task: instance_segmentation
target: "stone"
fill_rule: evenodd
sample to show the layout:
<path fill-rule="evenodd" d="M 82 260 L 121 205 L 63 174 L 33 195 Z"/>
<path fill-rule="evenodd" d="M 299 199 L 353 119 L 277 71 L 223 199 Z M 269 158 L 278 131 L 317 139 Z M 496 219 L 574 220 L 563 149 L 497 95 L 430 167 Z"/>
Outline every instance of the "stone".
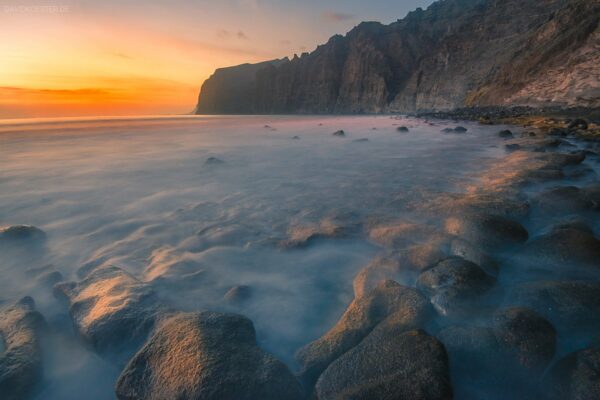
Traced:
<path fill-rule="evenodd" d="M 215 157 L 210 157 L 206 159 L 205 164 L 205 165 L 210 166 L 216 165 L 220 165 L 225 163 L 222 159 Z"/>
<path fill-rule="evenodd" d="M 551 368 L 546 375 L 542 383 L 546 398 L 552 400 L 590 400 L 600 398 L 600 347 L 591 347 L 570 354 L 557 361 Z"/>
<path fill-rule="evenodd" d="M 569 336 L 574 338 L 588 335 L 597 331 L 600 327 L 600 283 L 583 281 L 558 281 L 547 280 L 523 283 L 509 288 L 504 301 L 506 305 L 524 307 L 532 309 L 551 322 L 558 332 L 568 332 Z"/>
<path fill-rule="evenodd" d="M 591 196 L 587 193 L 585 189 L 581 189 L 575 186 L 561 186 L 550 189 L 544 191 L 535 196 L 532 200 L 532 204 L 536 206 L 544 212 L 555 212 L 559 209 L 562 213 L 569 212 L 579 212 L 600 209 L 600 204 Z"/>
<path fill-rule="evenodd" d="M 332 135 L 336 137 L 345 137 L 346 135 L 344 131 L 345 130 L 339 130 L 335 132 Z"/>
<path fill-rule="evenodd" d="M 449 255 L 457 256 L 478 265 L 488 274 L 492 276 L 497 276 L 499 269 L 498 265 L 493 258 L 476 246 L 465 240 L 456 238 L 458 239 L 451 240 Z"/>
<path fill-rule="evenodd" d="M 25 297 L 15 304 L 3 307 L 0 311 L 0 338 L 4 343 L 4 351 L 0 353 L 0 397 L 4 400 L 22 400 L 30 397 L 34 390 L 36 385 L 41 382 L 43 370 L 43 361 L 41 345 L 41 340 L 46 324 L 42 315 L 36 311 L 33 299 L 29 297 Z"/>
<path fill-rule="evenodd" d="M 373 226 L 369 231 L 369 239 L 375 243 L 384 247 L 392 249 L 404 248 L 415 244 L 437 239 L 441 239 L 443 235 L 434 227 L 427 225 L 415 223 L 408 221 L 398 221 L 393 223 L 382 225 Z"/>
<path fill-rule="evenodd" d="M 386 320 L 393 321 L 397 330 L 401 331 L 419 328 L 432 317 L 431 305 L 417 290 L 391 281 L 386 281 L 381 283 L 370 292 L 362 297 L 354 299 L 340 319 L 331 329 L 320 338 L 305 346 L 296 353 L 296 357 L 302 366 L 301 377 L 308 386 L 312 385 L 323 371 L 335 360 L 358 344 L 378 325 Z"/>
<path fill-rule="evenodd" d="M 239 285 L 233 287 L 226 292 L 224 297 L 225 302 L 232 304 L 242 304 L 247 301 L 252 297 L 252 287 L 245 285 Z"/>
<path fill-rule="evenodd" d="M 583 119 L 577 118 L 579 119 L 575 119 L 568 124 L 568 129 L 576 129 L 587 130 L 589 125 L 587 121 Z"/>
<path fill-rule="evenodd" d="M 158 298 L 151 286 L 138 280 L 127 272 L 117 267 L 104 267 L 92 271 L 82 280 L 78 282 L 67 282 L 56 285 L 54 291 L 57 298 L 66 300 L 70 306 L 69 312 L 77 333 L 99 353 L 105 356 L 122 360 L 129 357 L 145 339 L 163 310 L 159 303 Z"/>
<path fill-rule="evenodd" d="M 450 381 L 447 353 L 442 343 L 422 330 L 398 331 L 387 326 L 382 326 L 376 328 L 365 340 L 333 362 L 318 379 L 315 390 L 319 400 L 347 399 L 368 399 L 391 400 L 397 399 L 440 400 L 452 399 L 452 387 Z"/>
<path fill-rule="evenodd" d="M 41 241 L 46 239 L 46 233 L 40 229 L 36 227 L 29 225 L 15 225 L 11 226 L 0 228 L 0 244 L 5 243 L 13 243 L 32 242 Z"/>
<path fill-rule="evenodd" d="M 361 138 L 359 139 L 353 140 L 353 143 L 362 143 L 369 142 L 369 139 L 367 138 Z"/>
<path fill-rule="evenodd" d="M 504 138 L 513 138 L 514 136 L 512 132 L 513 131 L 507 130 L 503 130 L 498 133 L 498 135 L 499 137 Z"/>
<path fill-rule="evenodd" d="M 417 280 L 417 288 L 430 298 L 434 307 L 440 315 L 453 317 L 462 315 L 469 312 L 480 301 L 482 296 L 494 285 L 495 279 L 487 274 L 477 265 L 458 257 L 453 257 L 442 261 L 430 269 L 420 274 Z"/>
<path fill-rule="evenodd" d="M 408 128 L 405 126 L 401 126 L 397 128 L 398 133 L 399 132 L 404 132 L 402 133 L 409 132 L 409 128 Z"/>
<path fill-rule="evenodd" d="M 240 315 L 209 312 L 178 313 L 161 321 L 141 350 L 130 360 L 117 381 L 116 394 L 119 400 L 203 399 L 210 400 L 277 400 L 281 399 L 300 400 L 305 398 L 300 384 L 284 364 L 262 350 L 257 346 L 254 326 L 250 320 Z"/>
<path fill-rule="evenodd" d="M 521 145 L 517 144 L 506 144 L 505 147 L 506 151 L 510 152 L 517 151 L 521 149 Z"/>
<path fill-rule="evenodd" d="M 473 213 L 448 218 L 445 222 L 445 229 L 448 234 L 454 235 L 466 240 L 477 246 L 488 249 L 496 249 L 521 244 L 527 241 L 528 237 L 528 232 L 521 224 L 515 221 L 501 216 L 479 213 L 477 214 Z"/>

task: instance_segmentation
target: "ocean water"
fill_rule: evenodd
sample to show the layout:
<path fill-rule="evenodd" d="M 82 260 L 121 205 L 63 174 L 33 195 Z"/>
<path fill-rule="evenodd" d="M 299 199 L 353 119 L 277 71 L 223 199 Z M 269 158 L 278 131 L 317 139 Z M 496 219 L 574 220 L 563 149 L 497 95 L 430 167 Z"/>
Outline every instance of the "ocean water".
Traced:
<path fill-rule="evenodd" d="M 496 134 L 500 128 L 461 123 L 470 130 L 464 134 L 444 134 L 439 131 L 456 123 L 384 116 L 320 117 L 233 116 L 229 117 L 178 117 L 5 121 L 0 124 L 0 225 L 30 224 L 47 232 L 47 242 L 32 252 L 0 254 L 0 300 L 9 302 L 30 294 L 52 327 L 65 320 L 68 310 L 53 297 L 51 288 L 34 278 L 31 269 L 58 270 L 66 280 L 77 280 L 76 271 L 84 265 L 117 265 L 147 282 L 182 271 L 205 271 L 207 282 L 161 290 L 164 302 L 174 309 L 234 311 L 250 316 L 256 327 L 260 345 L 295 369 L 293 354 L 299 347 L 323 334 L 339 317 L 353 297 L 352 279 L 380 251 L 363 233 L 366 225 L 411 217 L 407 207 L 434 192 L 462 190 L 488 164 L 504 154 L 503 141 Z M 113 385 L 121 369 L 91 352 L 72 334 L 57 332 L 51 335 L 45 380 L 38 399 L 105 399 L 114 397 Z M 242 306 L 231 306 L 223 301 L 224 294 L 235 285 L 248 285 L 253 296 Z M 317 237 L 307 242 L 300 241 L 311 229 L 318 233 L 325 226 L 342 226 L 344 234 L 337 238 Z M 400 125 L 410 128 L 407 134 L 396 130 Z M 342 128 L 345 138 L 331 135 Z"/>

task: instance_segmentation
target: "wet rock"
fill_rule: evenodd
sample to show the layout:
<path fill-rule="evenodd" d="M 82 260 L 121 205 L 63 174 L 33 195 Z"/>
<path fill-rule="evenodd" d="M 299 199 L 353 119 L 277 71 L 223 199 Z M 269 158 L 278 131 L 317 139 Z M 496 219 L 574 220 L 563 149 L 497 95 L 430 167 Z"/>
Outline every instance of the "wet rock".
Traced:
<path fill-rule="evenodd" d="M 448 360 L 445 348 L 438 340 L 421 330 L 413 330 L 406 332 L 399 332 L 387 326 L 382 326 L 377 328 L 357 346 L 340 357 L 329 366 L 320 377 L 315 388 L 319 400 L 342 399 L 378 399 L 382 400 L 403 399 L 434 400 L 452 399 L 452 388 L 450 382 Z"/>
<path fill-rule="evenodd" d="M 600 347 L 591 347 L 568 355 L 555 363 L 547 373 L 542 383 L 546 398 L 553 400 L 590 400 L 600 398 Z"/>
<path fill-rule="evenodd" d="M 116 392 L 118 400 L 198 399 L 215 400 L 252 400 L 256 399 L 273 400 L 285 399 L 296 400 L 304 399 L 300 385 L 284 364 L 260 349 L 256 343 L 256 336 L 253 324 L 248 318 L 239 315 L 208 312 L 179 313 L 162 321 L 143 347 L 131 360 L 117 381 Z"/>
<path fill-rule="evenodd" d="M 557 336 L 553 325 L 534 311 L 524 308 L 511 308 L 496 312 L 493 321 L 493 331 L 499 343 L 510 355 L 516 359 L 518 364 L 528 372 L 541 374 L 553 358 L 556 350 Z"/>
<path fill-rule="evenodd" d="M 369 234 L 370 240 L 382 246 L 393 249 L 403 248 L 418 243 L 443 238 L 443 234 L 433 227 L 428 225 L 414 223 L 407 221 L 399 221 L 389 224 L 376 226 L 370 229 Z"/>
<path fill-rule="evenodd" d="M 496 280 L 477 265 L 458 257 L 452 257 L 440 262 L 432 268 L 422 273 L 417 280 L 417 288 L 430 298 L 434 307 L 442 316 L 457 316 L 469 311 L 494 284 Z"/>
<path fill-rule="evenodd" d="M 343 130 L 339 130 L 335 132 L 332 135 L 336 137 L 345 137 L 346 135 L 344 131 Z"/>
<path fill-rule="evenodd" d="M 252 297 L 252 287 L 245 285 L 239 285 L 233 287 L 226 292 L 224 296 L 224 300 L 228 303 L 233 304 L 242 304 L 247 301 Z"/>
<path fill-rule="evenodd" d="M 61 283 L 55 286 L 55 295 L 68 301 L 70 307 L 69 312 L 75 327 L 80 336 L 101 354 L 121 360 L 129 356 L 146 338 L 156 319 L 162 311 L 155 293 L 151 286 L 140 281 L 120 268 L 114 267 L 104 267 L 93 271 L 84 279 L 78 282 Z"/>
<path fill-rule="evenodd" d="M 397 128 L 397 131 L 400 132 L 409 132 L 409 128 L 405 126 L 401 126 Z"/>
<path fill-rule="evenodd" d="M 369 142 L 369 139 L 367 138 L 361 138 L 359 139 L 353 140 L 353 143 L 362 143 Z"/>
<path fill-rule="evenodd" d="M 357 298 L 351 303 L 344 314 L 332 329 L 320 338 L 297 351 L 296 357 L 302 366 L 301 376 L 308 386 L 312 385 L 322 372 L 335 360 L 362 341 L 376 326 L 384 321 L 394 325 L 397 331 L 404 331 L 421 327 L 432 315 L 431 305 L 417 290 L 404 286 L 392 281 L 385 281 L 363 297 Z"/>
<path fill-rule="evenodd" d="M 467 241 L 462 239 L 454 239 L 450 245 L 450 254 L 464 259 L 478 265 L 488 274 L 492 276 L 497 276 L 499 269 L 498 264 L 487 254 L 478 247 L 473 245 Z"/>
<path fill-rule="evenodd" d="M 496 193 L 492 194 L 484 193 L 473 193 L 463 194 L 445 193 L 430 200 L 417 204 L 417 210 L 427 212 L 436 216 L 443 215 L 451 216 L 455 215 L 484 213 L 511 218 L 519 219 L 527 216 L 530 208 L 528 202 L 518 198 L 500 195 Z"/>
<path fill-rule="evenodd" d="M 15 304 L 0 309 L 0 338 L 4 343 L 4 351 L 0 353 L 0 397 L 4 400 L 22 400 L 28 398 L 42 378 L 42 371 L 41 336 L 45 327 L 45 321 L 41 314 L 35 310 L 34 300 L 27 296 Z"/>
<path fill-rule="evenodd" d="M 468 131 L 468 129 L 462 126 L 458 126 L 454 128 L 454 131 L 458 133 L 463 133 Z"/>
<path fill-rule="evenodd" d="M 568 129 L 576 129 L 587 130 L 588 128 L 588 122 L 583 119 L 575 119 L 568 124 Z"/>
<path fill-rule="evenodd" d="M 562 213 L 574 211 L 572 212 L 588 211 L 596 209 L 600 209 L 600 204 L 584 190 L 574 186 L 561 186 L 544 191 L 537 195 L 532 199 L 532 203 L 545 212 L 555 212 L 559 209 Z"/>
<path fill-rule="evenodd" d="M 507 139 L 509 138 L 513 138 L 514 136 L 512 132 L 513 131 L 507 130 L 503 130 L 498 133 L 498 135 L 499 137 Z"/>
<path fill-rule="evenodd" d="M 62 274 L 58 271 L 50 271 L 52 272 L 48 272 L 44 273 L 37 277 L 37 279 L 38 285 L 49 288 L 51 288 L 56 284 L 65 280 Z"/>
<path fill-rule="evenodd" d="M 600 283 L 581 281 L 539 281 L 521 284 L 511 288 L 506 295 L 505 301 L 506 305 L 527 307 L 537 312 L 553 324 L 558 331 L 568 331 L 571 338 L 591 332 L 600 327 Z"/>
<path fill-rule="evenodd" d="M 506 144 L 505 147 L 506 151 L 511 152 L 516 151 L 521 149 L 521 145 L 517 144 Z"/>
<path fill-rule="evenodd" d="M 596 238 L 590 228 L 581 224 L 568 224 L 556 226 L 547 234 L 535 238 L 524 247 L 524 255 L 530 257 L 538 263 L 544 263 L 548 265 L 561 267 L 563 269 L 568 269 L 577 266 L 575 264 L 596 268 L 600 268 L 600 240 Z"/>
<path fill-rule="evenodd" d="M 528 238 L 528 231 L 519 223 L 510 219 L 499 216 L 486 214 L 465 214 L 446 219 L 445 224 L 446 232 L 464 239 L 475 245 L 490 249 L 494 249 L 524 243 Z"/>
<path fill-rule="evenodd" d="M 300 138 L 300 137 L 296 135 L 297 136 L 293 136 L 292 139 L 295 140 L 299 140 Z"/>
<path fill-rule="evenodd" d="M 220 165 L 225 163 L 222 159 L 215 157 L 210 157 L 206 159 L 205 164 L 205 165 L 209 166 Z"/>
<path fill-rule="evenodd" d="M 549 136 L 555 136 L 562 137 L 566 137 L 569 133 L 567 130 L 560 128 L 552 128 L 548 133 Z"/>
<path fill-rule="evenodd" d="M 288 238 L 279 242 L 279 247 L 285 249 L 304 248 L 309 246 L 320 240 L 327 239 L 342 238 L 350 236 L 354 232 L 354 227 L 343 223 L 334 218 L 326 218 L 314 224 L 291 226 L 288 230 Z"/>
<path fill-rule="evenodd" d="M 15 243 L 30 242 L 28 243 L 45 240 L 46 236 L 45 232 L 38 228 L 33 226 L 27 225 L 15 225 L 12 226 L 0 228 L 0 244 L 7 243 Z"/>

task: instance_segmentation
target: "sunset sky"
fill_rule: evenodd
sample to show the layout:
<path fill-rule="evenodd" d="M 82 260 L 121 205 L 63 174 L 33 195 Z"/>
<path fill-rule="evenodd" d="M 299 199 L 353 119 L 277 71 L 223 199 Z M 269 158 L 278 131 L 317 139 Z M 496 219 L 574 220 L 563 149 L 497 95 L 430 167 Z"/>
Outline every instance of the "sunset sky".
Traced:
<path fill-rule="evenodd" d="M 63 116 L 173 114 L 187 113 L 193 109 L 202 82 L 218 67 L 278 58 L 312 50 L 334 34 L 346 32 L 362 20 L 376 20 L 388 23 L 402 17 L 410 10 L 430 4 L 432 0 L 302 0 L 172 0 L 168 1 L 98 0 L 59 0 L 47 1 L 0 0 L 0 23 L 3 39 L 0 43 L 0 118 Z"/>

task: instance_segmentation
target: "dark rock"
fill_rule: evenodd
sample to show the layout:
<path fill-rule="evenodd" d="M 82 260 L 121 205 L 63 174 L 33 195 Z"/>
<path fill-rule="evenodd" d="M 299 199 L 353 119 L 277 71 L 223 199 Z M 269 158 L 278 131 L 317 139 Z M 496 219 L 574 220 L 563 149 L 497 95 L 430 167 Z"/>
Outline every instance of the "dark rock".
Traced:
<path fill-rule="evenodd" d="M 301 376 L 308 386 L 312 385 L 322 372 L 335 360 L 358 344 L 379 324 L 387 320 L 395 326 L 398 331 L 404 331 L 421 327 L 432 315 L 431 304 L 416 290 L 391 281 L 382 282 L 373 290 L 362 297 L 355 299 L 349 306 L 344 314 L 333 328 L 320 338 L 304 347 L 297 352 L 296 357 L 302 366 Z"/>
<path fill-rule="evenodd" d="M 299 140 L 300 138 L 300 137 L 296 135 L 297 136 L 293 136 L 292 139 L 295 140 Z"/>
<path fill-rule="evenodd" d="M 460 216 L 448 218 L 445 222 L 445 226 L 446 232 L 464 239 L 475 245 L 490 249 L 494 249 L 524 243 L 528 238 L 528 231 L 519 223 L 510 219 L 499 216 L 486 214 L 465 214 Z"/>
<path fill-rule="evenodd" d="M 70 314 L 77 332 L 98 352 L 109 357 L 114 357 L 120 360 L 125 359 L 136 350 L 139 345 L 146 339 L 147 335 L 162 311 L 155 293 L 149 285 L 142 282 L 120 268 L 114 267 L 104 267 L 92 271 L 82 281 L 57 284 L 54 291 L 57 297 L 67 300 L 70 305 Z"/>
<path fill-rule="evenodd" d="M 512 132 L 513 131 L 507 130 L 503 130 L 498 133 L 498 135 L 499 137 L 504 138 L 513 138 L 514 136 Z"/>
<path fill-rule="evenodd" d="M 532 199 L 532 203 L 545 212 L 555 212 L 558 210 L 563 213 L 572 211 L 575 212 L 588 211 L 596 209 L 600 209 L 600 205 L 593 196 L 593 192 L 587 193 L 586 190 L 573 186 L 561 186 L 544 191 L 537 195 Z"/>
<path fill-rule="evenodd" d="M 354 143 L 362 143 L 369 142 L 369 139 L 367 138 L 361 138 L 359 139 L 353 140 Z"/>
<path fill-rule="evenodd" d="M 41 336 L 45 327 L 45 322 L 43 316 L 35 310 L 34 300 L 27 296 L 15 304 L 0 309 L 0 340 L 4 341 L 4 351 L 0 353 L 0 397 L 4 400 L 21 400 L 29 398 L 42 377 L 43 362 L 41 348 Z"/>
<path fill-rule="evenodd" d="M 549 136 L 564 137 L 568 136 L 569 132 L 567 130 L 559 128 L 552 128 L 548 133 Z"/>
<path fill-rule="evenodd" d="M 541 374 L 553 358 L 556 350 L 557 338 L 556 332 L 552 324 L 534 311 L 523 308 L 511 308 L 495 313 L 493 324 L 493 331 L 500 345 L 505 348 L 509 355 L 517 360 L 518 364 L 529 372 Z"/>
<path fill-rule="evenodd" d="M 116 387 L 117 399 L 122 400 L 195 399 L 218 400 L 277 400 L 281 399 L 300 400 L 304 398 L 300 385 L 284 364 L 260 349 L 256 343 L 256 336 L 253 323 L 244 316 L 206 312 L 198 313 L 179 313 L 162 321 L 143 347 L 130 361 L 119 378 Z"/>
<path fill-rule="evenodd" d="M 454 132 L 460 133 L 464 133 L 468 131 L 468 129 L 462 126 L 458 126 L 454 128 Z"/>
<path fill-rule="evenodd" d="M 220 165 L 225 163 L 224 161 L 216 157 L 210 157 L 206 159 L 205 164 L 206 165 Z"/>
<path fill-rule="evenodd" d="M 27 241 L 28 242 L 39 241 L 44 240 L 46 236 L 45 232 L 38 228 L 33 226 L 27 225 L 16 225 L 7 227 L 0 228 L 0 244 L 5 243 L 14 243 Z"/>
<path fill-rule="evenodd" d="M 228 303 L 233 304 L 242 304 L 247 301 L 252 297 L 252 287 L 245 285 L 239 285 L 233 287 L 226 292 L 224 296 L 224 300 Z"/>
<path fill-rule="evenodd" d="M 402 132 L 409 132 L 409 128 L 405 126 L 401 126 L 397 128 L 397 131 Z"/>
<path fill-rule="evenodd" d="M 477 265 L 458 257 L 452 257 L 440 262 L 432 268 L 422 273 L 417 280 L 417 288 L 428 296 L 436 310 L 442 315 L 451 317 L 460 315 L 472 310 L 475 303 L 480 301 L 482 296 L 494 285 L 495 279 L 487 274 Z"/>
<path fill-rule="evenodd" d="M 600 347 L 591 347 L 568 355 L 555 363 L 547 373 L 542 383 L 546 398 L 552 400 L 590 400 L 600 398 Z"/>
<path fill-rule="evenodd" d="M 499 269 L 498 264 L 487 254 L 481 250 L 481 249 L 462 239 L 454 239 L 450 245 L 450 254 L 464 259 L 478 265 L 488 274 L 492 276 L 497 276 Z"/>
<path fill-rule="evenodd" d="M 505 144 L 505 149 L 510 152 L 516 151 L 521 149 L 521 145 L 517 144 L 507 144 L 506 146 Z"/>
<path fill-rule="evenodd" d="M 568 129 L 576 129 L 587 130 L 588 128 L 588 122 L 583 119 L 575 119 L 568 124 Z"/>
<path fill-rule="evenodd" d="M 589 227 L 568 225 L 560 226 L 555 227 L 547 234 L 535 238 L 525 246 L 524 254 L 532 258 L 539 263 L 544 263 L 550 266 L 556 266 L 566 269 L 571 268 L 578 264 L 596 268 L 600 268 L 600 240 L 596 238 Z"/>
<path fill-rule="evenodd" d="M 335 132 L 331 135 L 338 137 L 345 137 L 346 135 L 344 131 L 343 130 L 339 130 Z"/>
<path fill-rule="evenodd" d="M 348 399 L 375 399 L 386 400 L 401 399 L 434 400 L 452 399 L 452 388 L 450 382 L 448 360 L 445 348 L 438 340 L 421 330 L 412 330 L 407 332 L 397 331 L 388 326 L 378 326 L 370 335 L 357 346 L 340 357 L 329 366 L 320 377 L 315 388 L 319 400 Z"/>
<path fill-rule="evenodd" d="M 568 332 L 571 338 L 577 337 L 597 330 L 600 326 L 600 283 L 581 281 L 539 281 L 520 284 L 510 289 L 505 298 L 505 303 L 512 306 L 521 306 L 533 309 L 553 324 L 559 332 Z"/>

